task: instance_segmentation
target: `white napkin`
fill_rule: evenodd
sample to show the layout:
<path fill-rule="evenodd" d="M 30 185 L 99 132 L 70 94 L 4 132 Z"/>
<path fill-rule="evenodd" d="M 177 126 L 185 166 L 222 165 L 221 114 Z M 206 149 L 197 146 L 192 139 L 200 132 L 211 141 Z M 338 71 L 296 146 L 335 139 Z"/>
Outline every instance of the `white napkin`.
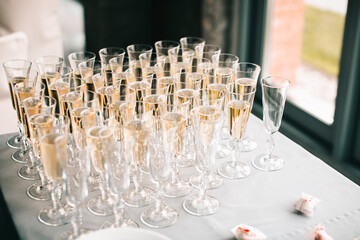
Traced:
<path fill-rule="evenodd" d="M 306 193 L 302 193 L 300 198 L 299 199 L 295 204 L 295 209 L 299 211 L 308 216 L 312 216 L 314 211 L 315 206 L 322 200 L 320 200 Z"/>
<path fill-rule="evenodd" d="M 323 224 L 320 224 L 316 226 L 315 229 L 312 230 L 308 233 L 307 238 L 309 240 L 333 240 L 333 238 L 329 235 L 326 233 L 325 228 Z"/>
<path fill-rule="evenodd" d="M 266 239 L 266 235 L 254 227 L 244 224 L 240 224 L 231 229 L 232 232 L 235 236 L 237 240 L 261 240 Z"/>

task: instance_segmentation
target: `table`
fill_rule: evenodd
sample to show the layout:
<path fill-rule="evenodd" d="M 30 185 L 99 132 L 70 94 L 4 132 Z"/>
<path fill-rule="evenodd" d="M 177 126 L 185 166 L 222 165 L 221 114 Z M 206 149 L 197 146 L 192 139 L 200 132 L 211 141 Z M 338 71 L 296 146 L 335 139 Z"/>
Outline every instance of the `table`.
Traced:
<path fill-rule="evenodd" d="M 221 204 L 219 211 L 213 215 L 202 217 L 198 217 L 187 214 L 182 208 L 182 202 L 186 197 L 175 199 L 166 198 L 167 203 L 179 211 L 179 221 L 173 226 L 162 229 L 152 229 L 175 240 L 192 239 L 224 240 L 235 239 L 229 229 L 240 223 L 245 223 L 256 227 L 266 234 L 269 239 L 305 239 L 304 235 L 318 223 L 324 223 L 328 233 L 335 239 L 353 239 L 360 236 L 360 187 L 283 135 L 278 132 L 275 137 L 276 144 L 275 153 L 285 159 L 286 165 L 282 170 L 273 172 L 262 172 L 253 168 L 250 177 L 240 180 L 224 180 L 224 185 L 218 189 L 210 190 L 208 194 L 217 198 Z M 51 227 L 41 224 L 37 219 L 38 210 L 51 203 L 31 200 L 26 194 L 26 190 L 33 182 L 20 179 L 17 175 L 17 170 L 22 166 L 10 159 L 14 150 L 6 146 L 6 141 L 10 135 L 0 135 L 0 182 L 4 197 L 21 239 L 53 239 L 72 226 Z M 265 151 L 266 134 L 263 129 L 262 122 L 257 118 L 252 116 L 249 122 L 248 133 L 260 144 L 254 152 L 244 153 L 239 157 L 249 164 L 253 158 Z M 313 217 L 308 217 L 294 212 L 294 204 L 303 191 L 323 200 L 317 206 Z M 84 222 L 86 226 L 95 229 L 99 228 L 102 223 L 113 216 L 101 217 L 92 215 L 89 211 L 84 210 Z M 143 208 L 139 209 L 126 207 L 128 214 L 139 223 L 140 227 L 150 229 L 140 222 L 139 216 Z M 195 172 L 194 167 L 181 170 L 181 177 L 188 177 Z M 92 192 L 89 196 L 93 196 L 99 192 Z M 217 160 L 218 164 L 227 159 Z M 196 194 L 198 190 L 193 190 L 192 194 Z"/>

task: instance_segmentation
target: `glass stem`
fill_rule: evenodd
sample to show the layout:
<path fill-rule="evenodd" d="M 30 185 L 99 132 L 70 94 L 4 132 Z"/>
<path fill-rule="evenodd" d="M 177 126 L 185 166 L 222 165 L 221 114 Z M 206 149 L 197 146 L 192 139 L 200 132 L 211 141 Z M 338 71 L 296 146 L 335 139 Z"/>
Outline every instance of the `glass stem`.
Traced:
<path fill-rule="evenodd" d="M 99 190 L 100 188 L 101 196 L 102 200 L 107 201 L 109 198 L 109 194 L 108 187 L 106 183 L 106 176 L 104 172 L 103 172 L 99 175 L 101 175 L 101 180 L 99 186 L 100 184 Z"/>
<path fill-rule="evenodd" d="M 82 210 L 79 204 L 76 204 L 74 207 L 74 211 L 73 216 L 71 222 L 73 229 L 73 236 L 76 237 L 80 236 L 81 235 L 80 230 L 82 222 Z"/>
<path fill-rule="evenodd" d="M 237 141 L 235 141 L 235 147 L 233 157 L 233 166 L 237 165 L 236 164 L 241 162 L 241 140 Z"/>
<path fill-rule="evenodd" d="M 30 162 L 29 160 L 28 165 L 30 168 L 34 168 L 36 165 L 36 158 L 33 151 L 32 150 L 32 145 L 30 140 L 28 139 L 26 140 L 29 147 L 28 148 Z"/>
<path fill-rule="evenodd" d="M 135 190 L 137 193 L 140 189 L 140 185 L 142 181 L 142 175 L 141 171 L 140 166 L 136 165 L 134 167 L 135 169 L 133 170 L 135 170 L 133 178 L 134 188 L 135 186 Z"/>
<path fill-rule="evenodd" d="M 268 134 L 267 142 L 266 143 L 266 147 L 268 159 L 271 159 L 272 157 L 273 150 L 275 145 L 274 136 L 273 137 L 274 133 L 269 133 L 271 134 Z"/>
<path fill-rule="evenodd" d="M 124 221 L 124 212 L 125 214 L 124 206 L 125 208 L 122 196 L 122 194 L 120 194 L 117 196 L 116 203 L 114 205 L 114 209 L 115 223 L 115 227 L 121 227 Z"/>
<path fill-rule="evenodd" d="M 37 162 L 36 165 L 40 178 L 41 182 L 41 185 L 38 187 L 42 188 L 46 186 L 47 185 L 46 178 L 44 172 L 43 165 L 42 165 L 40 157 L 36 156 L 35 157 Z"/>
<path fill-rule="evenodd" d="M 179 157 L 176 155 L 175 154 L 172 158 L 171 164 L 172 164 L 171 168 L 172 168 L 171 178 L 171 182 L 175 184 L 178 182 L 178 169 L 177 165 L 178 159 Z"/>
<path fill-rule="evenodd" d="M 57 181 L 53 181 L 52 186 L 53 184 L 53 187 L 51 193 L 51 198 L 53 206 L 53 207 L 55 210 L 59 210 L 61 205 L 60 203 L 61 193 L 61 187 L 59 183 Z"/>
<path fill-rule="evenodd" d="M 162 184 L 158 181 L 156 183 L 156 191 L 157 195 L 155 200 L 155 204 L 156 212 L 160 212 L 161 211 L 161 207 L 163 204 L 163 200 L 164 196 L 163 192 L 163 188 Z"/>
<path fill-rule="evenodd" d="M 209 172 L 210 171 L 203 171 L 201 172 L 201 176 L 200 180 L 201 179 L 199 191 L 199 199 L 205 199 L 206 195 L 207 187 L 206 188 L 207 181 L 207 177 L 206 177 Z"/>

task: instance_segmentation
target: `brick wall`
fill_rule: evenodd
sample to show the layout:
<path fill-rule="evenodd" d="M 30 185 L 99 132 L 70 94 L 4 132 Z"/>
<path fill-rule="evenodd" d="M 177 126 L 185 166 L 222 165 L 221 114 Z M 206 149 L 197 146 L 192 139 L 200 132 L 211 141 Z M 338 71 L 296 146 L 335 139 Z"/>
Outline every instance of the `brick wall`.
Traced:
<path fill-rule="evenodd" d="M 296 73 L 297 69 L 301 64 L 301 56 L 303 32 L 304 20 L 304 0 L 275 0 L 274 3 L 273 19 L 271 28 L 270 67 L 270 74 L 286 77 L 291 81 L 292 85 L 296 83 Z"/>

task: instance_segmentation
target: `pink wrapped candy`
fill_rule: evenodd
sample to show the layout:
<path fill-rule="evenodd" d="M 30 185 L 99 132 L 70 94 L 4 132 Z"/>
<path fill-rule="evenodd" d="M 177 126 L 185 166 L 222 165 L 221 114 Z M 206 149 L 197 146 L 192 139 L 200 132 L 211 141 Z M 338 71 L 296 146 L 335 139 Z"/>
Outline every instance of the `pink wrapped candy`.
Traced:
<path fill-rule="evenodd" d="M 307 238 L 309 240 L 333 240 L 333 239 L 330 235 L 326 233 L 324 225 L 320 224 L 316 226 L 315 229 L 312 230 L 308 233 Z"/>
<path fill-rule="evenodd" d="M 266 239 L 266 235 L 254 227 L 244 224 L 239 224 L 231 230 L 232 232 L 235 236 L 237 240 L 261 240 Z"/>
<path fill-rule="evenodd" d="M 299 211 L 308 216 L 312 216 L 314 211 L 315 206 L 322 200 L 320 200 L 306 193 L 302 193 L 300 198 L 299 199 L 295 204 L 295 209 Z"/>

